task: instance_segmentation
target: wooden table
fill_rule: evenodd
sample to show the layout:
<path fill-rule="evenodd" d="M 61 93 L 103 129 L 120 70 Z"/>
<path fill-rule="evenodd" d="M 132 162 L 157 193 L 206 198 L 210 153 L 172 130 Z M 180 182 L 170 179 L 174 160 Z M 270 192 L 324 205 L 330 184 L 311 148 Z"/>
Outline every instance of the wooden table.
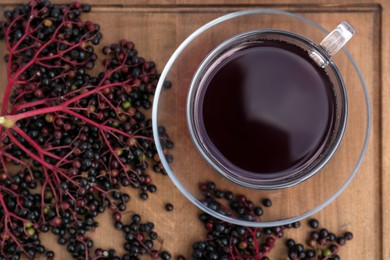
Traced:
<path fill-rule="evenodd" d="M 93 7 L 92 13 L 85 16 L 101 24 L 103 34 L 111 36 L 104 38 L 102 45 L 126 37 L 134 41 L 141 56 L 155 60 L 161 70 L 175 49 L 191 31 L 213 18 L 232 11 L 260 7 L 272 8 L 296 12 L 319 23 L 330 31 L 342 20 L 347 20 L 356 27 L 357 34 L 348 48 L 364 75 L 370 97 L 372 113 L 372 127 L 369 146 L 366 156 L 357 176 L 341 196 L 329 206 L 314 215 L 325 227 L 335 231 L 351 230 L 354 234 L 354 239 L 340 253 L 342 259 L 390 259 L 390 147 L 387 145 L 390 141 L 390 90 L 390 47 L 390 1 L 382 0 L 328 0 L 306 1 L 278 0 L 271 1 L 245 0 L 144 0 L 109 0 L 105 1 L 89 0 Z M 132 190 L 128 191 L 136 197 L 129 203 L 129 214 L 136 212 L 141 214 L 143 219 L 155 222 L 157 232 L 164 241 L 163 247 L 176 255 L 181 254 L 190 257 L 192 243 L 205 237 L 201 223 L 196 219 L 199 212 L 174 186 L 168 177 L 156 176 L 153 178 L 159 187 L 158 193 L 145 202 L 141 202 Z M 122 250 L 122 235 L 113 229 L 109 215 L 105 214 L 98 219 L 101 224 L 91 236 L 95 238 L 95 246 L 113 247 Z M 70 259 L 69 255 L 46 235 L 42 239 L 48 246 L 56 251 L 56 259 Z M 303 242 L 307 234 L 306 228 L 286 232 L 286 236 L 291 237 Z M 284 246 L 280 246 L 272 255 L 272 259 L 287 259 Z M 1 11 L 16 3 L 25 3 L 21 0 L 3 0 L 0 6 Z M 183 19 L 188 14 L 198 14 L 185 25 L 194 29 L 181 30 Z M 175 208 L 171 213 L 162 209 L 166 202 L 172 202 Z M 1 65 L 1 82 L 4 82 L 4 65 Z"/>

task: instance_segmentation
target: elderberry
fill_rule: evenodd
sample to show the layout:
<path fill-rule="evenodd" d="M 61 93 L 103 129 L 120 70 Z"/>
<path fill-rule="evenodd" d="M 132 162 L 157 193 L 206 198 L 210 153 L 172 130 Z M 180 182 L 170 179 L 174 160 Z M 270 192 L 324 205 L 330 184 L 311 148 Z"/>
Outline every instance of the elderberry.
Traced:
<path fill-rule="evenodd" d="M 167 203 L 165 206 L 166 211 L 172 211 L 174 207 L 173 206 L 171 203 Z"/>

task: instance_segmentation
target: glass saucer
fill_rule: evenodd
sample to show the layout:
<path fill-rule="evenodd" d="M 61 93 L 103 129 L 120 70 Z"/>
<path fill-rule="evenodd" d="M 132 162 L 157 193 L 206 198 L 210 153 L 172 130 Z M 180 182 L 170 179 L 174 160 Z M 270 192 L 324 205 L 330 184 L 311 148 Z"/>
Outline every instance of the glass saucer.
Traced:
<path fill-rule="evenodd" d="M 320 42 L 329 32 L 316 23 L 301 16 L 283 11 L 264 9 L 254 9 L 227 14 L 206 24 L 191 34 L 175 51 L 163 71 L 156 91 L 153 109 L 153 128 L 156 145 L 162 163 L 173 182 L 190 201 L 206 213 L 225 221 L 240 225 L 261 227 L 282 225 L 294 222 L 307 217 L 327 206 L 340 195 L 353 179 L 363 159 L 367 147 L 370 128 L 370 112 L 368 94 L 363 77 L 357 65 L 345 47 L 332 58 L 343 76 L 348 99 L 348 117 L 344 136 L 335 154 L 318 173 L 306 180 L 296 185 L 282 189 L 269 189 L 257 190 L 239 185 L 229 180 L 223 176 L 207 163 L 193 143 L 188 129 L 186 115 L 186 108 L 188 93 L 193 77 L 201 63 L 210 52 L 223 42 L 232 37 L 246 31 L 267 29 L 288 31 L 302 36 L 316 43 Z M 256 204 L 260 204 L 261 199 L 268 198 L 272 200 L 273 206 L 264 210 L 264 214 L 254 221 L 249 221 L 236 216 L 223 214 L 214 207 L 210 207 L 203 201 L 204 196 L 199 188 L 199 184 L 209 181 L 214 182 L 218 189 L 231 191 L 236 194 L 244 195 Z M 175 160 L 169 164 L 164 152 L 164 142 L 159 133 L 158 129 L 161 125 L 165 127 L 175 144 L 172 154 Z M 170 81 L 173 86 L 169 89 L 165 88 L 165 81 Z M 352 40 L 350 44 L 358 44 Z"/>

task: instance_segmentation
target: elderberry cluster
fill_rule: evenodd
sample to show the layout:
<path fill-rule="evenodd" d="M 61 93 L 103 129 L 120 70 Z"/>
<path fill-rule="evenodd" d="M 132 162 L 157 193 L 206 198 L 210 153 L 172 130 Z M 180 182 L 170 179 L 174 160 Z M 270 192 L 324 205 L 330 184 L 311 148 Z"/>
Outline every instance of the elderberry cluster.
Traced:
<path fill-rule="evenodd" d="M 147 254 L 154 259 L 160 258 L 163 260 L 167 260 L 171 259 L 171 255 L 169 252 L 165 251 L 160 252 L 152 247 L 156 244 L 161 244 L 161 240 L 159 240 L 158 234 L 154 230 L 154 224 L 151 222 L 141 223 L 141 216 L 135 213 L 131 218 L 131 222 L 128 224 L 124 224 L 121 220 L 120 216 L 114 214 L 115 224 L 116 228 L 122 230 L 125 236 L 125 241 L 124 248 L 127 252 L 122 259 L 125 260 L 129 260 Z"/>
<path fill-rule="evenodd" d="M 315 219 L 311 219 L 307 222 L 311 229 L 308 240 L 308 249 L 305 249 L 304 244 L 296 243 L 293 239 L 289 239 L 285 242 L 288 249 L 288 255 L 289 259 L 296 260 L 300 259 L 305 260 L 315 259 L 326 260 L 338 260 L 342 258 L 338 254 L 340 247 L 344 246 L 348 240 L 352 240 L 353 236 L 352 232 L 346 231 L 343 235 L 339 236 L 325 228 L 319 228 L 319 221 Z"/>
<path fill-rule="evenodd" d="M 166 251 L 161 251 L 154 249 L 154 245 L 163 243 L 159 239 L 158 234 L 154 230 L 154 224 L 151 222 L 141 222 L 141 216 L 138 214 L 133 214 L 129 224 L 123 223 L 122 215 L 117 212 L 112 215 L 115 222 L 115 228 L 123 231 L 125 239 L 123 247 L 126 252 L 122 257 L 119 257 L 115 249 L 110 249 L 96 248 L 94 251 L 96 259 L 121 260 L 125 260 L 140 259 L 138 258 L 144 255 L 148 255 L 153 259 L 171 260 L 171 254 Z M 76 249 L 78 246 L 72 246 L 71 249 Z M 88 242 L 92 240 L 87 240 L 85 244 L 89 246 Z"/>
<path fill-rule="evenodd" d="M 230 259 L 233 257 L 237 259 L 254 259 L 269 260 L 267 254 L 274 248 L 276 241 L 284 236 L 284 229 L 300 227 L 300 221 L 289 225 L 267 228 L 259 228 L 245 227 L 231 224 L 215 218 L 203 212 L 199 217 L 200 221 L 204 223 L 204 227 L 207 231 L 206 239 L 193 243 L 192 257 L 195 259 Z M 203 192 L 204 198 L 203 203 L 209 207 L 228 216 L 232 216 L 251 221 L 256 220 L 263 215 L 263 207 L 255 204 L 244 195 L 236 195 L 230 191 L 224 191 L 217 188 L 214 182 L 208 182 L 199 184 L 199 189 Z M 270 199 L 264 198 L 261 203 L 265 207 L 269 207 L 273 204 Z M 218 202 L 222 199 L 226 200 L 222 203 Z"/>
<path fill-rule="evenodd" d="M 89 12 L 91 8 L 90 5 L 83 5 L 76 3 L 69 5 L 54 5 L 47 1 L 42 1 L 36 0 L 11 10 L 6 10 L 4 14 L 2 34 L 5 38 L 9 50 L 13 50 L 3 57 L 10 66 L 10 72 L 18 74 L 20 94 L 24 90 L 33 95 L 33 91 L 36 91 L 35 95 L 57 95 L 66 90 L 60 85 L 61 78 L 65 70 L 70 76 L 74 76 L 78 69 L 84 67 L 88 69 L 93 67 L 97 57 L 94 51 L 93 45 L 98 45 L 102 37 L 100 30 L 100 26 L 89 21 L 83 21 L 79 18 L 82 12 Z M 36 83 L 39 82 L 42 87 L 37 92 Z M 27 66 L 23 71 L 20 68 Z M 45 93 L 40 93 L 40 91 L 45 91 Z"/>
<path fill-rule="evenodd" d="M 148 199 L 148 193 L 155 193 L 157 189 L 146 169 L 151 168 L 156 172 L 166 174 L 159 159 L 153 139 L 151 119 L 144 114 L 144 110 L 151 108 L 151 96 L 154 92 L 159 78 L 155 63 L 139 56 L 133 42 L 125 40 L 103 47 L 103 71 L 95 75 L 89 72 L 94 66 L 98 56 L 93 45 L 98 45 L 102 37 L 100 26 L 90 21 L 82 21 L 80 14 L 91 10 L 91 6 L 76 2 L 69 5 L 55 5 L 45 0 L 32 0 L 27 4 L 5 12 L 0 35 L 5 39 L 8 53 L 4 58 L 7 63 L 8 81 L 2 105 L 1 123 L 0 177 L 5 183 L 0 189 L 0 201 L 3 207 L 0 212 L 0 221 L 1 253 L 6 258 L 18 259 L 21 253 L 30 258 L 46 250 L 37 242 L 39 233 L 50 231 L 56 235 L 58 243 L 65 246 L 73 259 L 92 259 L 93 242 L 86 234 L 98 225 L 94 218 L 108 208 L 117 216 L 126 209 L 130 196 L 119 191 L 122 186 L 130 186 L 139 189 L 141 199 Z M 160 125 L 159 130 L 164 150 L 167 152 L 174 147 L 164 127 Z M 145 252 L 167 260 L 166 253 L 151 248 Z M 32 196 L 29 190 L 37 187 L 42 191 Z M 46 253 L 49 259 L 54 258 L 54 253 L 50 251 Z M 13 175 L 12 167 L 19 169 L 17 174 Z M 174 158 L 167 154 L 170 163 Z M 164 86 L 168 88 L 172 85 L 167 82 Z"/>
<path fill-rule="evenodd" d="M 263 215 L 263 209 L 260 205 L 256 205 L 244 195 L 235 195 L 230 191 L 224 191 L 216 188 L 215 183 L 211 182 L 201 183 L 198 188 L 202 191 L 204 197 L 201 202 L 206 206 L 212 210 L 227 216 L 233 216 L 240 219 L 248 221 L 254 221 L 259 219 L 259 217 Z M 228 207 L 224 206 L 227 201 Z M 263 203 L 263 205 L 268 207 L 268 205 Z M 265 201 L 270 201 L 269 199 L 265 199 Z"/>
<path fill-rule="evenodd" d="M 2 172 L 0 175 L 0 192 L 1 200 L 3 203 L 0 207 L 0 215 L 2 220 L 1 227 L 1 231 L 5 229 L 12 230 L 12 234 L 8 234 L 4 232 L 0 233 L 0 239 L 5 242 L 1 246 L 7 245 L 3 249 L 4 252 L 0 254 L 0 260 L 10 259 L 14 260 L 19 259 L 19 254 L 24 253 L 32 257 L 33 257 L 38 253 L 44 253 L 45 249 L 38 237 L 39 227 L 35 224 L 41 213 L 41 198 L 40 194 L 31 193 L 30 189 L 36 187 L 36 183 L 27 171 L 20 171 L 11 177 Z M 20 243 L 26 246 L 20 247 L 15 243 L 9 243 L 10 239 L 11 241 L 13 236 L 17 237 Z M 8 208 L 8 212 L 4 210 Z"/>
<path fill-rule="evenodd" d="M 275 246 L 277 240 L 283 238 L 287 229 L 301 227 L 300 221 L 291 224 L 269 228 L 259 228 L 245 227 L 228 223 L 213 217 L 203 212 L 199 218 L 208 234 L 203 240 L 193 243 L 192 258 L 197 259 L 254 259 L 269 260 L 268 254 Z M 352 240 L 353 234 L 348 231 L 339 236 L 325 228 L 320 228 L 319 223 L 316 219 L 311 219 L 307 222 L 311 229 L 308 241 L 308 247 L 291 239 L 287 239 L 285 243 L 288 249 L 288 258 L 294 260 L 319 260 L 337 260 L 341 259 L 338 254 L 341 247 L 345 245 L 347 241 Z M 203 203 L 213 210 L 228 216 L 231 216 L 249 221 L 259 220 L 259 217 L 263 215 L 263 208 L 267 208 L 272 206 L 272 201 L 268 198 L 261 199 L 262 206 L 256 205 L 244 195 L 236 195 L 230 191 L 225 191 L 218 189 L 213 181 L 199 184 L 200 190 L 204 196 Z"/>

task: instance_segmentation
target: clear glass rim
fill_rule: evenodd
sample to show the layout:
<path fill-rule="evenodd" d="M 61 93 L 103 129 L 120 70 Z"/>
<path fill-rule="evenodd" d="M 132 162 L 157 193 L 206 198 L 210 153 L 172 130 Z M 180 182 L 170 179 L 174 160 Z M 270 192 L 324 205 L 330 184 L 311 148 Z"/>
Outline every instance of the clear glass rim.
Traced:
<path fill-rule="evenodd" d="M 186 104 L 186 110 L 187 124 L 191 138 L 198 151 L 207 162 L 208 164 L 222 175 L 238 185 L 256 190 L 261 190 L 284 189 L 297 185 L 318 173 L 331 159 L 336 152 L 343 137 L 345 132 L 348 114 L 348 103 L 345 85 L 341 74 L 329 55 L 320 47 L 308 39 L 294 33 L 281 30 L 271 29 L 259 29 L 241 33 L 227 40 L 216 47 L 202 62 L 198 68 L 191 82 Z M 211 60 L 219 57 L 218 53 L 223 49 L 228 48 L 227 46 L 235 44 L 245 37 L 250 38 L 253 36 L 257 37 L 262 34 L 266 35 L 273 34 L 280 36 L 286 41 L 290 40 L 300 42 L 305 48 L 314 50 L 322 54 L 328 63 L 327 67 L 333 72 L 337 82 L 337 88 L 340 92 L 341 99 L 340 108 L 341 114 L 338 128 L 329 130 L 335 132 L 334 136 L 329 141 L 322 144 L 320 149 L 312 159 L 306 162 L 290 172 L 287 170 L 278 172 L 277 174 L 263 173 L 255 173 L 244 170 L 227 161 L 224 157 L 212 143 L 206 134 L 200 135 L 198 131 L 204 131 L 199 125 L 203 124 L 201 118 L 197 120 L 193 119 L 192 116 L 198 112 L 193 105 L 194 100 L 198 97 L 199 86 L 203 76 L 203 74 Z M 325 151 L 326 151 L 323 157 L 318 156 Z"/>
<path fill-rule="evenodd" d="M 268 227 L 284 225 L 299 221 L 312 215 L 327 206 L 339 196 L 351 182 L 355 176 L 362 162 L 367 149 L 371 127 L 370 103 L 367 88 L 364 79 L 360 70 L 350 53 L 343 46 L 342 50 L 346 55 L 355 69 L 362 85 L 364 95 L 366 110 L 367 121 L 366 126 L 366 132 L 364 138 L 363 146 L 355 166 L 347 179 L 338 190 L 321 204 L 311 209 L 300 215 L 289 218 L 272 221 L 263 221 L 253 222 L 230 218 L 211 210 L 204 205 L 184 188 L 173 172 L 164 156 L 163 150 L 159 141 L 158 126 L 158 110 L 160 95 L 163 88 L 163 84 L 172 66 L 177 58 L 190 43 L 203 32 L 208 29 L 227 20 L 246 15 L 255 14 L 271 14 L 287 16 L 301 20 L 314 26 L 326 34 L 329 32 L 317 23 L 302 16 L 285 11 L 270 9 L 250 9 L 226 14 L 215 19 L 207 23 L 195 31 L 183 41 L 175 51 L 168 61 L 161 74 L 155 93 L 152 112 L 152 120 L 153 134 L 156 147 L 162 163 L 169 176 L 175 185 L 187 199 L 203 211 L 217 218 L 230 223 L 243 226 L 256 227 Z"/>

